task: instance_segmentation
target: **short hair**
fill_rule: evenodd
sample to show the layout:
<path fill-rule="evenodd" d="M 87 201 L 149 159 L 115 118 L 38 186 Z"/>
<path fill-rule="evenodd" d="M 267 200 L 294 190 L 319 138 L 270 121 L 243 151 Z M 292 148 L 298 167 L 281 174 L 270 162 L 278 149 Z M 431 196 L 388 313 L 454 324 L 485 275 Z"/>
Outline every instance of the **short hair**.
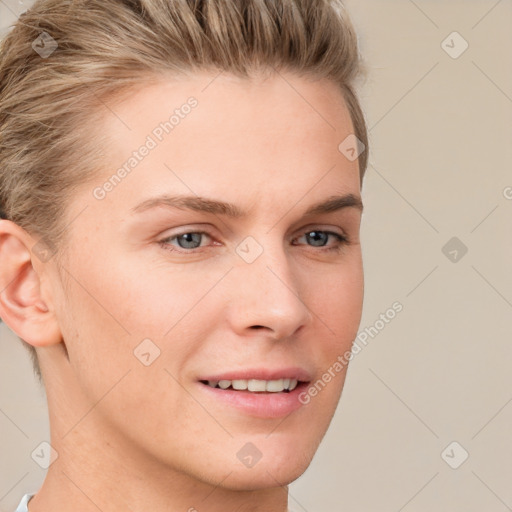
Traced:
<path fill-rule="evenodd" d="M 168 75 L 207 70 L 225 71 L 246 78 L 259 69 L 292 71 L 300 76 L 330 80 L 339 86 L 351 117 L 355 135 L 363 144 L 358 163 L 361 183 L 367 166 L 368 138 L 366 123 L 355 91 L 356 79 L 364 73 L 355 30 L 340 0 L 37 0 L 32 7 L 22 14 L 0 45 L 0 213 L 55 249 L 58 256 L 66 235 L 65 210 L 74 188 L 93 179 L 101 168 L 102 141 L 94 131 L 94 121 L 106 113 L 109 101 L 153 79 Z M 35 349 L 23 341 L 31 353 L 35 373 L 42 379 Z M 43 46 L 47 54 L 36 51 Z"/>

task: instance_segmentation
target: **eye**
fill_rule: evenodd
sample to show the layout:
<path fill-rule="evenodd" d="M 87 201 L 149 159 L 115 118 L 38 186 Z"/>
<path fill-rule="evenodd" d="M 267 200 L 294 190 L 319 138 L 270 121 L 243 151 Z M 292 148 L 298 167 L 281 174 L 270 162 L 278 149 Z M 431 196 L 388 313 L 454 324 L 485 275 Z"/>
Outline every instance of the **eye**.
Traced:
<path fill-rule="evenodd" d="M 178 249 L 196 249 L 200 247 L 203 236 L 211 238 L 206 232 L 186 232 L 169 237 L 164 239 L 159 242 L 161 246 L 170 250 L 175 250 L 169 247 L 169 245 L 177 247 L 171 242 L 176 241 Z M 190 251 L 184 251 L 187 252 L 192 252 Z"/>
<path fill-rule="evenodd" d="M 345 236 L 335 232 L 329 231 L 315 230 L 306 232 L 302 237 L 299 238 L 305 238 L 314 247 L 320 247 L 327 251 L 339 251 L 344 246 L 349 244 L 349 239 Z M 326 247 L 329 237 L 333 237 L 335 241 L 334 245 Z"/>
<path fill-rule="evenodd" d="M 186 232 L 168 237 L 158 242 L 161 247 L 169 251 L 187 253 L 193 253 L 202 247 L 201 243 L 205 237 L 208 239 L 213 239 L 208 233 L 199 231 L 200 232 Z M 319 248 L 323 251 L 340 251 L 342 247 L 350 243 L 348 237 L 332 231 L 314 230 L 310 230 L 300 237 L 294 240 L 306 239 L 306 243 L 313 247 Z M 334 239 L 334 244 L 328 245 L 329 239 Z M 293 242 L 292 245 L 300 245 Z"/>

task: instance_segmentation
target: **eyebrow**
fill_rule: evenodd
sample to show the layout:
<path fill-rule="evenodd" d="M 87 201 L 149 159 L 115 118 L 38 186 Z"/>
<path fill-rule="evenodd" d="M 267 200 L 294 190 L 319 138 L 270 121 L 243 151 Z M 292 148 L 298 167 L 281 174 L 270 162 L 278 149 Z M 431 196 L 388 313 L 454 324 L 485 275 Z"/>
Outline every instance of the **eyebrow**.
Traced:
<path fill-rule="evenodd" d="M 175 196 L 165 195 L 161 195 L 146 200 L 131 209 L 131 213 L 140 213 L 158 207 L 174 208 L 218 215 L 222 215 L 236 219 L 248 217 L 248 212 L 244 211 L 234 204 L 197 196 L 189 196 L 179 195 Z M 303 216 L 311 216 L 320 214 L 333 212 L 347 208 L 354 208 L 363 211 L 363 204 L 361 198 L 353 194 L 348 194 L 339 196 L 331 196 L 326 200 L 316 203 L 311 206 L 304 212 Z"/>

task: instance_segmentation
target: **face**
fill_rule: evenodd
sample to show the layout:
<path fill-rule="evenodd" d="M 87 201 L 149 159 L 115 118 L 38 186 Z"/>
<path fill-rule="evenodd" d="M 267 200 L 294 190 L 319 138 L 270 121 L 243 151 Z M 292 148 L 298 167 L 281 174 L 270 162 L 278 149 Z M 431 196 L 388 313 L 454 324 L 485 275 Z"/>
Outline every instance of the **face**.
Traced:
<path fill-rule="evenodd" d="M 354 130 L 345 104 L 335 84 L 286 75 L 248 81 L 225 75 L 198 74 L 183 80 L 169 79 L 141 88 L 117 105 L 95 129 L 105 143 L 105 168 L 94 182 L 77 190 L 67 212 L 70 225 L 63 266 L 54 282 L 56 314 L 69 357 L 53 368 L 60 377 L 45 377 L 52 397 L 66 392 L 73 411 L 61 426 L 75 435 L 93 430 L 111 449 L 135 453 L 140 464 L 159 469 L 161 473 L 177 471 L 200 481 L 235 489 L 257 489 L 293 481 L 307 468 L 332 418 L 343 387 L 346 369 L 332 371 L 334 363 L 349 350 L 359 325 L 364 292 L 360 241 L 360 185 L 357 161 L 350 161 L 337 148 Z M 306 392 L 320 379 L 315 397 Z M 331 379 L 322 377 L 331 367 Z"/>

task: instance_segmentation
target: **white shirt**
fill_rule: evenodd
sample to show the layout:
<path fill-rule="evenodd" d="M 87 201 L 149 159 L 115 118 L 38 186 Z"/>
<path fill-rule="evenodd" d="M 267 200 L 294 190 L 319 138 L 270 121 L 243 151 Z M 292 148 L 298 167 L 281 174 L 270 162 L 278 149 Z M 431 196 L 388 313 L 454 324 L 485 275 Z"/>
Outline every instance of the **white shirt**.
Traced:
<path fill-rule="evenodd" d="M 35 494 L 25 494 L 22 499 L 15 512 L 28 512 L 28 510 L 27 505 L 29 501 L 34 495 Z"/>

